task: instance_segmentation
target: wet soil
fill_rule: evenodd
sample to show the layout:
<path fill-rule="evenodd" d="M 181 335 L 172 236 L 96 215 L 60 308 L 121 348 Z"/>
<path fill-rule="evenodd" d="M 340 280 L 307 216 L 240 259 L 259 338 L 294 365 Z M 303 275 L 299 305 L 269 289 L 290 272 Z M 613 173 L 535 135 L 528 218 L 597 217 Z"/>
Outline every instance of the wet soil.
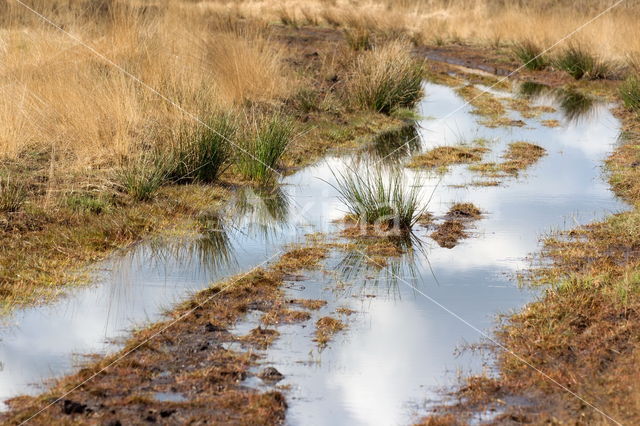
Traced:
<path fill-rule="evenodd" d="M 27 420 L 32 424 L 51 424 L 63 421 L 106 424 L 135 424 L 147 422 L 161 422 L 165 424 L 201 423 L 248 424 L 281 424 L 287 406 L 284 397 L 279 391 L 260 392 L 243 386 L 241 382 L 255 373 L 250 371 L 259 357 L 250 348 L 263 349 L 269 346 L 278 335 L 277 331 L 268 327 L 273 321 L 264 321 L 268 326 L 255 328 L 246 336 L 236 337 L 228 331 L 238 320 L 252 310 L 266 311 L 265 316 L 280 321 L 305 321 L 310 318 L 308 312 L 283 310 L 280 306 L 288 304 L 280 288 L 284 276 L 317 265 L 325 252 L 317 248 L 298 248 L 286 253 L 270 270 L 256 269 L 200 292 L 190 300 L 171 312 L 168 319 L 136 333 L 123 350 L 60 380 L 44 395 L 37 397 L 19 397 L 9 401 L 10 411 L 0 416 L 2 424 L 17 424 Z M 272 370 L 257 375 L 271 382 L 278 377 Z M 320 304 L 306 300 L 291 302 L 314 309 Z M 338 328 L 335 324 L 323 328 L 323 340 Z M 156 398 L 158 394 L 174 394 L 176 398 Z M 243 349 L 230 349 L 239 343 Z"/>
<path fill-rule="evenodd" d="M 262 392 L 242 386 L 240 382 L 253 374 L 251 367 L 256 365 L 257 357 L 250 351 L 237 351 L 229 347 L 240 340 L 227 331 L 241 317 L 252 310 L 268 313 L 276 310 L 278 319 L 287 318 L 287 312 L 305 312 L 297 307 L 291 310 L 279 289 L 284 274 L 293 274 L 301 269 L 318 265 L 318 252 L 296 252 L 309 257 L 299 263 L 294 255 L 270 270 L 256 270 L 234 281 L 232 286 L 222 288 L 218 286 L 204 291 L 171 313 L 173 320 L 187 314 L 186 320 L 173 323 L 171 319 L 138 332 L 123 351 L 62 380 L 46 395 L 35 398 L 22 396 L 11 401 L 11 411 L 0 417 L 5 423 L 18 423 L 27 419 L 48 403 L 52 405 L 35 419 L 35 424 L 51 424 L 63 421 L 120 424 L 160 421 L 171 424 L 212 421 L 221 423 L 276 424 L 283 422 L 286 405 L 283 395 L 276 391 Z M 501 64 L 499 55 L 481 56 L 487 51 L 463 46 L 443 48 L 421 48 L 424 55 L 449 64 L 492 70 L 500 76 L 514 64 Z M 491 380 L 472 379 L 458 394 L 467 402 L 458 406 L 459 410 L 486 408 L 487 394 L 494 401 L 508 400 L 508 396 L 515 394 L 516 389 Z M 240 343 L 258 348 L 268 346 L 278 335 L 269 327 L 255 329 Z M 334 30 L 301 29 L 301 34 L 282 36 L 294 44 L 306 44 L 305 37 L 327 40 L 340 37 Z M 522 422 L 541 418 L 519 414 L 522 406 L 512 403 L 513 410 L 498 420 L 505 422 Z M 555 85 L 563 83 L 564 79 L 554 71 L 531 75 L 535 80 Z M 317 326 L 334 332 L 342 328 L 329 318 Z M 278 379 L 280 372 L 271 370 L 259 375 L 267 379 Z M 315 309 L 310 302 L 292 302 L 302 309 Z M 454 212 L 444 223 L 459 221 L 461 214 Z M 124 354 L 128 354 L 124 361 L 108 366 Z M 380 256 L 387 256 L 387 247 L 380 246 Z M 440 420 L 453 420 L 449 411 Z M 539 410 L 558 407 L 533 405 Z M 74 392 L 67 397 L 66 392 L 77 387 Z M 425 424 L 438 424 L 434 418 Z M 537 397 L 539 392 L 533 391 L 529 396 Z M 627 321 L 629 316 L 615 322 Z M 624 345 L 616 348 L 624 352 Z"/>

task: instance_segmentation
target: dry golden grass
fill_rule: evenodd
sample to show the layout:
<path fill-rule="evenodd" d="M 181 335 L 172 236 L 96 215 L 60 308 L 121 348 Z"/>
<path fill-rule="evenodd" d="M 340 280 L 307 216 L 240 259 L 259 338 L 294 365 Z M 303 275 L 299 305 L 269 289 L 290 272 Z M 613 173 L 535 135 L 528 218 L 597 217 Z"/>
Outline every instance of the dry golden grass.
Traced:
<path fill-rule="evenodd" d="M 287 95 L 296 85 L 282 61 L 282 52 L 268 41 L 264 26 L 232 23 L 223 15 L 215 14 L 192 3 L 172 2 L 145 6 L 111 1 L 106 12 L 94 6 L 99 2 L 87 0 L 68 1 L 32 2 L 36 10 L 64 27 L 71 37 L 45 23 L 20 5 L 12 3 L 0 26 L 0 97 L 0 156 L 15 156 L 35 146 L 58 154 L 65 164 L 89 166 L 106 164 L 154 144 L 170 144 L 178 128 L 199 125 L 191 114 L 196 116 L 219 109 L 227 110 L 248 102 L 268 102 Z M 81 45 L 73 37 L 101 53 L 108 61 Z M 126 72 L 143 81 L 143 86 Z M 110 61 L 127 71 L 118 70 Z M 167 102 L 154 90 L 172 101 Z"/>
<path fill-rule="evenodd" d="M 483 154 L 487 152 L 488 148 L 476 146 L 461 145 L 459 146 L 442 146 L 434 148 L 422 154 L 414 156 L 408 164 L 408 167 L 415 168 L 445 168 L 451 165 L 458 164 L 467 164 L 481 161 Z"/>
<path fill-rule="evenodd" d="M 498 0 L 455 1 L 441 0 L 372 0 L 355 2 L 347 0 L 290 0 L 229 2 L 221 0 L 206 3 L 212 8 L 219 10 L 233 11 L 243 16 L 252 16 L 296 26 L 321 24 L 370 31 L 391 37 L 401 35 L 423 43 L 436 44 L 461 41 L 479 43 L 497 47 L 513 42 L 531 42 L 544 47 L 550 46 L 610 7 L 614 3 L 603 0 L 562 1 L 540 0 L 509 2 Z M 637 23 L 640 17 L 640 5 L 636 2 L 623 2 L 571 36 L 573 40 L 589 47 L 592 52 L 607 60 L 626 60 L 630 54 L 640 52 L 640 40 L 637 36 Z"/>

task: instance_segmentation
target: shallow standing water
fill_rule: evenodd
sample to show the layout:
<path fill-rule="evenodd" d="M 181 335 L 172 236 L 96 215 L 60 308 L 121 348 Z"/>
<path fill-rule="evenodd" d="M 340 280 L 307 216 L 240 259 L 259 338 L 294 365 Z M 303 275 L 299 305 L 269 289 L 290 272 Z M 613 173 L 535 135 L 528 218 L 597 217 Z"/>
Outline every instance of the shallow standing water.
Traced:
<path fill-rule="evenodd" d="M 524 119 L 514 112 L 512 118 L 525 120 L 527 127 L 488 129 L 477 124 L 477 118 L 450 87 L 425 84 L 426 99 L 420 104 L 419 138 L 416 150 L 485 137 L 496 159 L 510 141 L 525 140 L 544 146 L 549 153 L 518 179 L 508 179 L 499 187 L 458 187 L 478 179 L 463 167 L 455 167 L 443 178 L 422 171 L 425 199 L 437 185 L 429 210 L 440 216 L 453 202 L 474 202 L 486 215 L 475 225 L 474 236 L 452 249 L 441 248 L 427 237 L 428 231 L 418 229 L 417 235 L 425 244 L 422 252 L 403 257 L 382 272 L 367 268 L 358 256 L 332 255 L 325 268 L 332 273 L 311 272 L 305 281 L 291 284 L 291 296 L 326 300 L 330 303 L 305 324 L 279 327 L 282 337 L 266 352 L 264 364 L 274 366 L 287 377 L 279 385 L 290 385 L 288 420 L 289 424 L 407 424 L 424 410 L 424 400 L 436 397 L 437 388 L 453 383 L 457 372 L 479 372 L 484 361 L 471 353 L 453 356 L 460 345 L 477 342 L 482 336 L 467 324 L 489 332 L 498 313 L 519 308 L 536 295 L 518 287 L 512 274 L 527 265 L 526 256 L 536 251 L 541 233 L 588 223 L 624 208 L 602 179 L 600 164 L 616 140 L 620 126 L 604 105 L 593 105 L 583 117 L 562 109 L 535 119 Z M 19 311 L 7 319 L 0 330 L 0 399 L 40 390 L 43 380 L 73 371 L 80 355 L 118 350 L 129 329 L 161 318 L 162 311 L 212 282 L 246 270 L 276 256 L 287 243 L 304 241 L 305 233 L 335 231 L 332 221 L 345 215 L 334 190 L 327 182 L 334 181 L 331 170 L 353 162 L 353 156 L 333 157 L 284 179 L 282 191 L 275 194 L 240 193 L 230 205 L 228 217 L 237 218 L 231 226 L 222 223 L 208 235 L 143 243 L 101 264 L 97 285 L 73 291 L 56 303 Z M 345 306 L 358 312 L 345 319 L 349 330 L 337 335 L 327 348 L 319 352 L 312 340 L 314 319 Z M 251 315 L 237 327 L 237 334 L 254 327 L 258 317 Z M 559 119 L 562 126 L 550 129 L 539 124 L 541 119 Z M 562 106 L 562 101 L 543 96 L 538 102 Z M 363 156 L 380 157 L 381 153 L 372 148 Z"/>

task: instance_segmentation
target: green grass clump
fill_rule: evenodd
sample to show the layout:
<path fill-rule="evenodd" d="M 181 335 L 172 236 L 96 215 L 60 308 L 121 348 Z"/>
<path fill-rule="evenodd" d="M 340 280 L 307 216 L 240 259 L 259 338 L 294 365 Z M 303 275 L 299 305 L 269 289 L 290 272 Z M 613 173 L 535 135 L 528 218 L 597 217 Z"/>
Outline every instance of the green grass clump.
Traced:
<path fill-rule="evenodd" d="M 631 110 L 640 113 L 640 78 L 637 76 L 629 76 L 621 86 L 619 92 L 625 106 Z"/>
<path fill-rule="evenodd" d="M 520 60 L 527 69 L 534 70 L 543 70 L 548 64 L 548 60 L 542 55 L 543 49 L 531 41 L 526 41 L 515 45 L 514 44 L 513 51 L 514 55 Z"/>
<path fill-rule="evenodd" d="M 352 169 L 335 172 L 336 183 L 335 187 L 343 204 L 347 207 L 350 215 L 356 218 L 362 224 L 384 226 L 385 230 L 396 229 L 403 231 L 410 230 L 421 215 L 424 209 L 419 207 L 420 186 L 415 182 L 411 185 L 407 184 L 402 173 L 398 171 L 385 174 L 378 169 L 371 171 L 367 169 L 358 170 Z"/>
<path fill-rule="evenodd" d="M 0 213 L 9 213 L 18 211 L 22 206 L 26 200 L 27 194 L 26 188 L 18 181 L 9 177 L 0 177 Z"/>
<path fill-rule="evenodd" d="M 152 198 L 154 193 L 165 183 L 167 182 L 169 177 L 171 160 L 154 150 L 152 153 L 143 155 L 130 160 L 116 171 L 116 183 L 118 187 L 138 201 L 146 201 Z"/>
<path fill-rule="evenodd" d="M 261 183 L 265 183 L 271 180 L 280 160 L 291 140 L 294 132 L 294 126 L 292 121 L 279 115 L 275 115 L 268 119 L 258 120 L 253 129 L 246 135 L 239 157 L 238 164 L 238 168 L 245 178 Z"/>
<path fill-rule="evenodd" d="M 393 42 L 382 46 L 375 47 L 370 51 L 362 53 L 355 62 L 347 87 L 347 94 L 357 106 L 365 109 L 388 114 L 400 108 L 413 108 L 422 96 L 423 64 L 412 57 L 410 53 L 410 47 L 406 44 L 398 42 Z"/>
<path fill-rule="evenodd" d="M 574 45 L 567 48 L 555 59 L 554 66 L 559 69 L 566 71 L 570 75 L 577 80 L 584 78 L 592 79 L 602 79 L 611 74 L 611 67 L 605 62 L 590 53 L 583 47 Z"/>
<path fill-rule="evenodd" d="M 88 212 L 96 214 L 101 214 L 109 210 L 112 205 L 104 199 L 95 196 L 91 194 L 71 194 L 66 200 L 67 207 L 77 212 Z"/>
<path fill-rule="evenodd" d="M 169 162 L 173 164 L 167 178 L 177 183 L 186 183 L 194 181 L 206 183 L 210 183 L 216 180 L 223 169 L 225 163 L 229 157 L 230 146 L 236 137 L 238 126 L 236 120 L 228 114 L 216 114 L 199 124 L 194 129 L 184 130 L 178 139 L 178 143 Z"/>

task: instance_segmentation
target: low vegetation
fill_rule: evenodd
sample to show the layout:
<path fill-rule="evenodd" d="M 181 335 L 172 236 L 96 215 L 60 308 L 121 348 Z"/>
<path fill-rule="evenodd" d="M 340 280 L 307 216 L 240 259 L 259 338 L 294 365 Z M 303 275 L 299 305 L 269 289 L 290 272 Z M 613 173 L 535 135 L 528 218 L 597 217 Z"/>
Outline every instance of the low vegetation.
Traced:
<path fill-rule="evenodd" d="M 478 219 L 481 215 L 481 210 L 473 204 L 468 202 L 463 203 L 456 203 L 452 205 L 447 214 L 447 216 L 452 218 L 471 219 Z"/>
<path fill-rule="evenodd" d="M 342 321 L 329 316 L 326 316 L 319 319 L 316 323 L 315 340 L 319 346 L 323 347 L 326 346 L 334 335 L 345 328 L 345 325 Z"/>
<path fill-rule="evenodd" d="M 273 180 L 277 172 L 278 163 L 291 141 L 294 133 L 293 123 L 286 118 L 279 115 L 275 115 L 269 118 L 259 118 L 254 121 L 244 136 L 239 159 L 238 168 L 245 178 L 262 183 Z"/>
<path fill-rule="evenodd" d="M 171 164 L 168 171 L 168 179 L 175 183 L 197 182 L 206 183 L 211 183 L 217 180 L 229 158 L 231 152 L 234 148 L 233 144 L 237 144 L 236 137 L 238 130 L 237 120 L 229 114 L 218 114 L 204 120 L 202 124 L 194 129 L 190 128 L 185 129 L 179 137 L 176 146 L 172 148 L 170 158 Z"/>
<path fill-rule="evenodd" d="M 418 181 L 408 182 L 400 171 L 393 171 L 386 173 L 381 168 L 376 169 L 348 169 L 344 171 L 338 171 L 333 174 L 336 180 L 335 187 L 339 194 L 339 198 L 346 207 L 350 215 L 363 225 L 374 225 L 382 231 L 394 230 L 404 232 L 410 230 L 419 218 L 426 206 L 421 206 L 421 187 Z"/>
<path fill-rule="evenodd" d="M 464 203 L 456 203 L 452 205 L 444 217 L 444 221 L 436 226 L 436 230 L 429 235 L 441 247 L 450 249 L 454 247 L 463 239 L 469 237 L 468 230 L 472 222 L 481 218 L 482 213 L 478 207 L 471 203 L 466 202 Z"/>
<path fill-rule="evenodd" d="M 22 206 L 26 199 L 27 193 L 26 189 L 23 184 L 19 182 L 14 178 L 8 176 L 4 177 L 0 177 L 0 213 L 10 213 L 18 211 Z"/>
<path fill-rule="evenodd" d="M 472 84 L 467 85 L 456 89 L 456 92 L 470 104 L 475 109 L 471 112 L 482 117 L 479 121 L 480 124 L 491 128 L 509 126 L 524 126 L 523 122 L 509 119 L 506 109 L 502 102 L 493 94 L 487 91 L 483 91 Z"/>
<path fill-rule="evenodd" d="M 636 113 L 640 113 L 640 78 L 634 75 L 627 78 L 625 82 L 621 85 L 620 90 L 620 96 L 623 101 L 625 106 Z"/>
<path fill-rule="evenodd" d="M 462 145 L 456 146 L 442 146 L 434 148 L 422 154 L 413 156 L 407 166 L 411 168 L 438 168 L 445 169 L 449 166 L 459 164 L 467 164 L 481 161 L 484 153 L 488 152 L 488 148 L 478 146 Z"/>
<path fill-rule="evenodd" d="M 116 182 L 119 188 L 138 201 L 146 201 L 150 200 L 158 189 L 167 182 L 170 172 L 170 165 L 173 158 L 168 157 L 168 155 L 157 151 L 153 151 L 148 154 L 142 154 L 137 158 L 128 159 L 125 164 L 118 169 L 116 173 Z"/>
<path fill-rule="evenodd" d="M 521 172 L 537 162 L 546 155 L 546 150 L 540 146 L 527 142 L 520 141 L 510 143 L 505 151 L 502 155 L 503 161 L 498 163 L 492 162 L 473 164 L 469 166 L 469 169 L 479 173 L 486 177 L 497 178 L 508 176 L 517 176 Z"/>
<path fill-rule="evenodd" d="M 543 50 L 538 45 L 531 41 L 523 41 L 525 42 L 514 44 L 513 51 L 515 55 L 527 69 L 534 70 L 542 70 L 546 68 L 548 64 L 548 60 L 544 57 Z"/>
<path fill-rule="evenodd" d="M 437 226 L 436 230 L 429 235 L 441 247 L 450 249 L 456 246 L 460 240 L 468 237 L 465 225 L 460 220 L 450 219 Z"/>
<path fill-rule="evenodd" d="M 553 62 L 554 66 L 559 69 L 564 70 L 576 80 L 587 78 L 592 80 L 605 78 L 612 73 L 612 69 L 605 61 L 589 52 L 586 48 L 580 45 L 570 45 L 560 52 Z"/>

